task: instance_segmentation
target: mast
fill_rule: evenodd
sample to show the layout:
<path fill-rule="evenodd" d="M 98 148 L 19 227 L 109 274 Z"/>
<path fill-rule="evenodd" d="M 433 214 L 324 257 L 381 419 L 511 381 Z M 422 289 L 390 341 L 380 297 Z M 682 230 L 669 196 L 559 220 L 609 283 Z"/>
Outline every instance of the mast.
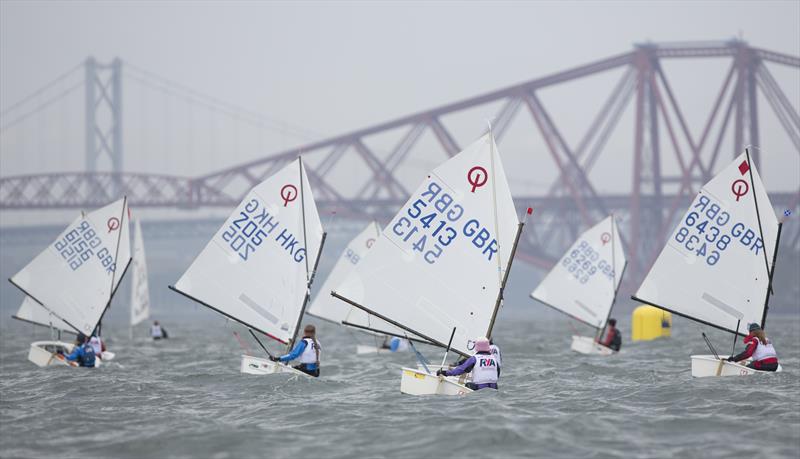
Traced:
<path fill-rule="evenodd" d="M 124 221 L 127 207 L 127 197 L 126 194 L 123 198 L 122 212 L 121 211 L 118 237 L 114 257 L 114 269 L 112 272 L 111 282 L 109 292 L 109 299 L 94 328 L 99 336 L 101 332 L 101 327 L 102 319 L 105 313 L 110 306 L 116 291 L 115 284 L 119 250 L 120 245 L 124 228 L 125 220 Z M 131 260 L 128 260 L 122 276 L 127 270 Z"/>
<path fill-rule="evenodd" d="M 291 340 L 289 341 L 287 351 L 291 351 L 291 347 L 295 344 L 301 325 L 302 318 L 305 312 L 310 296 L 310 291 L 319 261 L 327 234 L 324 231 L 315 262 L 314 263 L 313 271 L 309 274 L 308 252 L 304 258 L 306 269 L 306 293 Z M 298 157 L 300 184 L 301 210 L 303 233 L 303 244 L 307 251 L 308 247 L 305 214 L 304 186 L 304 177 L 303 172 L 302 157 Z"/>
<path fill-rule="evenodd" d="M 769 280 L 768 287 L 765 299 L 765 303 L 761 324 L 762 329 L 764 328 L 769 307 L 769 300 L 772 293 L 772 282 L 776 264 L 778 249 L 782 228 L 783 221 L 778 224 L 778 230 L 776 240 L 776 245 L 775 249 L 773 253 L 773 257 L 772 268 L 769 273 Z"/>
<path fill-rule="evenodd" d="M 611 306 L 598 338 L 602 338 L 603 335 L 607 327 L 609 319 L 613 310 L 616 300 L 619 288 L 617 284 L 615 254 L 616 250 L 615 243 L 616 235 L 615 231 L 616 223 L 616 218 L 612 212 L 611 230 L 612 258 L 613 275 L 612 286 L 613 294 Z M 624 264 L 620 279 L 624 276 L 624 272 L 627 266 L 627 259 Z"/>
<path fill-rule="evenodd" d="M 518 226 L 509 260 L 504 274 L 502 280 L 490 322 L 487 332 L 486 337 L 490 339 L 493 328 L 504 294 L 504 290 L 510 271 L 518 244 L 522 229 L 525 224 L 524 221 L 517 224 Z M 532 209 L 528 207 L 528 215 L 532 213 Z"/>

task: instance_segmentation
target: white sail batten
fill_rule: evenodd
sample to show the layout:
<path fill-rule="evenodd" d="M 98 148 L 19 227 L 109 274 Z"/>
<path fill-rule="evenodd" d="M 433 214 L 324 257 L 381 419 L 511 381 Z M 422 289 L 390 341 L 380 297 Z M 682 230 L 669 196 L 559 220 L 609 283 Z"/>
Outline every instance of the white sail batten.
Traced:
<path fill-rule="evenodd" d="M 13 317 L 16 319 L 55 329 L 72 333 L 76 333 L 74 329 L 62 320 L 57 317 L 38 303 L 26 295 L 19 309 Z"/>
<path fill-rule="evenodd" d="M 462 354 L 471 354 L 474 339 L 488 333 L 519 227 L 519 222 L 500 158 L 492 134 L 488 133 L 431 172 L 385 229 L 366 257 L 354 268 L 334 294 L 366 311 L 430 341 L 444 346 L 449 340 L 452 330 L 456 331 L 451 348 Z"/>
<path fill-rule="evenodd" d="M 749 162 L 746 154 L 742 154 L 712 179 L 703 186 L 669 238 L 664 248 L 636 293 L 634 298 L 700 322 L 733 332 L 747 334 L 748 323 L 762 323 L 765 315 L 765 295 L 768 289 L 774 254 L 777 249 L 779 223 L 755 165 Z M 763 239 L 760 235 L 759 224 L 754 197 L 757 201 Z"/>
<path fill-rule="evenodd" d="M 132 264 L 131 305 L 131 316 L 130 318 L 131 326 L 135 326 L 150 317 L 150 299 L 146 258 L 140 221 L 137 217 L 134 226 Z"/>
<path fill-rule="evenodd" d="M 127 200 L 123 198 L 104 207 L 77 218 L 42 252 L 9 280 L 54 315 L 75 330 L 90 335 L 100 320 L 130 261 L 130 245 Z"/>
<path fill-rule="evenodd" d="M 346 303 L 331 296 L 330 293 L 364 257 L 380 235 L 381 230 L 377 222 L 371 222 L 356 236 L 349 242 L 334 265 L 330 273 L 323 283 L 319 293 L 308 307 L 307 312 L 312 315 L 339 324 L 345 320 L 353 307 Z"/>
<path fill-rule="evenodd" d="M 613 216 L 609 216 L 582 234 L 566 252 L 531 294 L 533 298 L 595 328 L 603 328 L 608 318 L 625 268 L 626 260 L 617 224 Z"/>
<path fill-rule="evenodd" d="M 190 298 L 272 338 L 285 344 L 290 340 L 300 320 L 313 270 L 323 241 L 323 229 L 304 167 L 299 159 L 294 161 L 249 191 L 245 197 L 175 285 L 174 289 Z"/>

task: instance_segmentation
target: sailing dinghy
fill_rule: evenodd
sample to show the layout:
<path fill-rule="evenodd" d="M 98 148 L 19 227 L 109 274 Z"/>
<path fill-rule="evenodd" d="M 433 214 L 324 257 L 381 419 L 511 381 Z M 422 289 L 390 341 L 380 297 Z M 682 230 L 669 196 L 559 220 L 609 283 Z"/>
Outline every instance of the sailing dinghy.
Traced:
<path fill-rule="evenodd" d="M 673 232 L 633 298 L 687 318 L 734 334 L 734 348 L 737 335 L 746 335 L 749 322 L 765 326 L 782 223 L 778 219 L 755 166 L 751 161 L 749 151 L 746 151 L 703 186 Z M 693 377 L 741 375 L 764 373 L 739 364 L 726 361 L 711 348 L 714 355 L 691 355 Z"/>
<path fill-rule="evenodd" d="M 402 337 L 408 333 L 375 317 L 370 316 L 363 311 L 352 306 L 329 295 L 324 294 L 318 296 L 310 303 L 306 313 L 324 320 L 358 330 L 374 337 L 382 342 L 389 336 Z M 320 292 L 330 292 L 342 282 L 353 268 L 366 256 L 369 250 L 381 234 L 381 227 L 374 221 L 368 224 L 358 235 L 351 240 L 341 254 L 330 273 L 323 283 Z M 393 352 L 388 348 L 375 345 L 360 345 L 356 347 L 356 354 L 380 354 Z"/>
<path fill-rule="evenodd" d="M 133 336 L 133 327 L 150 317 L 150 297 L 149 292 L 147 264 L 140 221 L 137 217 L 134 224 L 134 229 L 132 259 L 131 305 L 130 327 L 129 333 L 131 339 Z"/>
<path fill-rule="evenodd" d="M 20 308 L 14 318 L 59 330 L 91 336 L 98 326 L 130 264 L 130 247 L 127 198 L 123 198 L 104 207 L 77 218 L 44 250 L 9 280 L 26 295 Z M 37 366 L 70 365 L 59 352 L 68 353 L 72 351 L 74 344 L 58 340 L 32 342 L 27 358 Z M 103 360 L 111 360 L 115 354 L 107 351 L 98 356 L 97 365 Z"/>
<path fill-rule="evenodd" d="M 255 338 L 254 330 L 291 348 L 297 337 L 325 237 L 302 159 L 298 158 L 250 190 L 246 196 L 182 276 L 171 289 L 249 328 Z M 257 374 L 286 373 L 308 375 L 282 363 L 243 354 L 240 368 L 242 373 Z"/>
<path fill-rule="evenodd" d="M 463 356 L 470 356 L 476 337 L 491 335 L 523 223 L 518 218 L 494 138 L 490 131 L 464 150 L 431 171 L 375 242 L 369 253 L 349 274 L 332 295 L 364 311 L 405 331 L 408 335 L 454 351 Z M 414 395 L 432 394 L 459 395 L 471 392 L 466 386 L 423 370 L 401 368 L 401 392 Z"/>
<path fill-rule="evenodd" d="M 618 289 L 627 264 L 615 217 L 611 215 L 583 233 L 573 244 L 530 295 L 534 299 L 596 329 L 597 333 L 595 337 L 573 335 L 571 347 L 573 351 L 585 354 L 608 355 L 616 353 L 611 349 L 596 342 L 603 333 L 615 302 Z"/>

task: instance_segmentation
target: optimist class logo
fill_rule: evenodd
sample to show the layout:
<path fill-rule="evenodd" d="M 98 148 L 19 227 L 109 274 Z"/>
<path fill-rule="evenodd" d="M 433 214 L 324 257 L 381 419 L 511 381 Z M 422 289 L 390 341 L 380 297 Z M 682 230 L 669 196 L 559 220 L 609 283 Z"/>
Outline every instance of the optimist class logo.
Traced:
<path fill-rule="evenodd" d="M 478 166 L 474 166 L 468 171 L 467 178 L 468 182 L 472 187 L 471 192 L 474 193 L 476 188 L 481 187 L 485 185 L 488 179 L 488 174 L 485 168 Z"/>
<path fill-rule="evenodd" d="M 748 182 L 742 179 L 738 179 L 733 182 L 731 186 L 731 190 L 735 197 L 737 202 L 741 199 L 740 198 L 748 193 L 750 187 Z M 738 167 L 740 175 L 744 176 L 751 169 L 748 163 L 745 159 Z"/>
<path fill-rule="evenodd" d="M 280 191 L 281 198 L 284 200 L 284 207 L 286 207 L 288 203 L 294 201 L 297 197 L 297 188 L 291 184 L 287 184 L 282 187 Z"/>
<path fill-rule="evenodd" d="M 369 238 L 366 242 L 366 246 L 367 248 L 371 248 L 375 241 L 375 239 L 373 238 Z"/>
<path fill-rule="evenodd" d="M 611 237 L 610 233 L 606 232 L 603 232 L 601 236 L 601 241 L 603 245 L 607 244 L 610 241 Z"/>
<path fill-rule="evenodd" d="M 119 219 L 115 217 L 112 217 L 108 219 L 107 224 L 108 231 L 109 233 L 119 228 L 120 224 L 120 223 Z"/>

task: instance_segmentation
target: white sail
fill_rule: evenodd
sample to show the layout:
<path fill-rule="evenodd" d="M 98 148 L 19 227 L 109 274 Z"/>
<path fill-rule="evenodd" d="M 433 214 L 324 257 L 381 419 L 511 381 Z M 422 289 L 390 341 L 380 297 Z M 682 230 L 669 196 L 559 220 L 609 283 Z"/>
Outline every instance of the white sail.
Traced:
<path fill-rule="evenodd" d="M 19 309 L 13 317 L 20 320 L 72 333 L 76 333 L 74 329 L 31 298 L 26 295 Z"/>
<path fill-rule="evenodd" d="M 489 334 L 505 273 L 511 257 L 519 223 L 498 151 L 491 134 L 486 134 L 457 155 L 434 169 L 384 230 L 368 254 L 351 272 L 334 293 L 372 313 L 437 344 L 447 345 L 454 327 L 453 349 L 463 354 L 470 354 L 476 337 Z"/>
<path fill-rule="evenodd" d="M 621 281 L 626 261 L 617 225 L 613 216 L 609 216 L 582 234 L 568 250 L 532 293 L 531 297 L 595 328 L 604 328 L 614 301 L 616 291 Z"/>
<path fill-rule="evenodd" d="M 748 161 L 746 154 L 742 154 L 702 188 L 668 240 L 665 246 L 635 295 L 636 299 L 719 328 L 746 334 L 748 323 L 762 323 L 765 313 L 765 302 L 769 281 L 768 265 L 771 273 L 774 252 L 777 248 L 778 220 L 755 166 Z M 762 241 L 754 197 L 757 202 L 763 236 Z"/>
<path fill-rule="evenodd" d="M 71 224 L 41 253 L 9 280 L 73 329 L 89 335 L 100 320 L 130 261 L 130 245 L 127 200 L 124 198 L 78 218 Z"/>
<path fill-rule="evenodd" d="M 340 323 L 347 318 L 348 314 L 353 307 L 346 303 L 331 296 L 330 293 L 363 258 L 380 235 L 381 230 L 377 222 L 371 222 L 354 238 L 350 241 L 341 254 L 330 273 L 323 283 L 319 293 L 309 305 L 307 311 L 311 315 L 336 323 Z"/>
<path fill-rule="evenodd" d="M 139 219 L 135 220 L 134 229 L 132 263 L 131 304 L 131 326 L 134 326 L 148 318 L 150 313 L 150 301 L 148 281 L 148 275 L 145 252 L 141 227 Z"/>
<path fill-rule="evenodd" d="M 315 203 L 302 162 L 298 159 L 250 190 L 247 195 L 214 236 L 175 285 L 175 290 L 215 310 L 285 344 L 292 338 L 299 321 L 313 271 L 322 245 L 323 231 Z"/>

